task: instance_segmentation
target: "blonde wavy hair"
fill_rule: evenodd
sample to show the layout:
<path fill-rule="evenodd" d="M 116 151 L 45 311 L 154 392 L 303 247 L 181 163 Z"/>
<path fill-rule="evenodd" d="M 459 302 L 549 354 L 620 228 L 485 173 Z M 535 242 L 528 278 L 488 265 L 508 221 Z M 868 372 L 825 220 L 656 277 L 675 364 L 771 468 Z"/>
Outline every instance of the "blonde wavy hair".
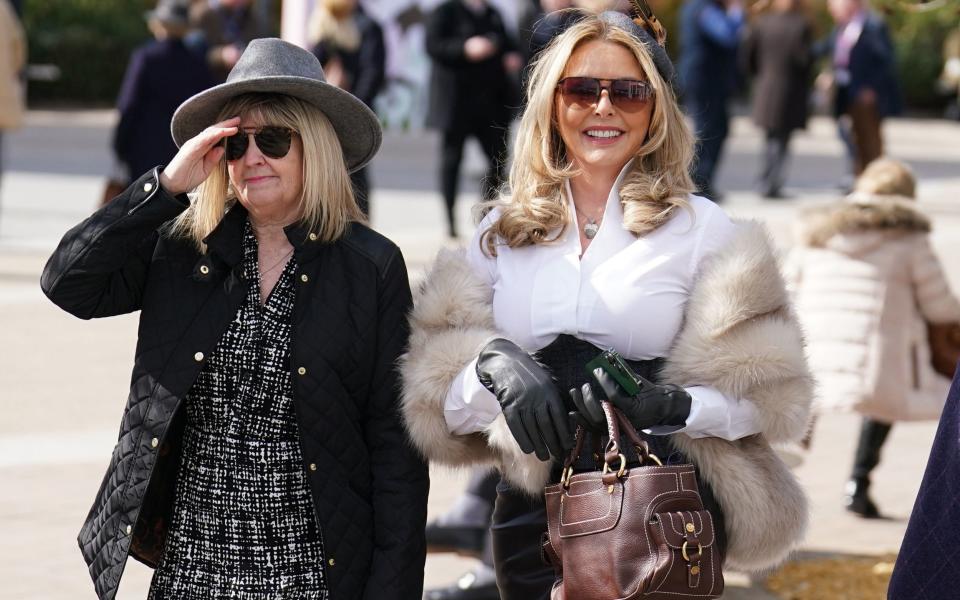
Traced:
<path fill-rule="evenodd" d="M 314 44 L 321 42 L 331 43 L 343 50 L 351 52 L 357 50 L 361 43 L 361 35 L 355 20 L 351 18 L 355 12 L 357 3 L 353 0 L 321 0 L 311 14 L 308 24 L 308 40 Z"/>
<path fill-rule="evenodd" d="M 690 209 L 687 197 L 695 188 L 688 172 L 693 157 L 694 137 L 684 118 L 670 84 L 662 78 L 642 42 L 628 32 L 601 20 L 597 14 L 587 14 L 554 40 L 539 56 L 533 65 L 527 87 L 527 104 L 522 116 L 513 150 L 513 162 L 509 179 L 510 197 L 487 204 L 485 208 L 500 207 L 500 217 L 481 236 L 480 245 L 489 255 L 496 255 L 496 245 L 504 244 L 512 248 L 552 242 L 561 237 L 571 221 L 561 195 L 564 180 L 579 174 L 566 152 L 557 127 L 556 108 L 556 89 L 572 53 L 582 44 L 593 41 L 606 41 L 622 45 L 634 55 L 654 90 L 654 103 L 646 141 L 638 148 L 631 168 L 620 189 L 625 227 L 639 237 L 667 222 L 677 208 Z M 552 231 L 560 231 L 554 238 L 548 237 Z"/>
<path fill-rule="evenodd" d="M 333 126 L 321 110 L 306 102 L 286 95 L 257 93 L 240 95 L 230 100 L 220 112 L 216 120 L 220 121 L 235 115 L 255 117 L 263 124 L 290 128 L 297 132 L 302 142 L 302 166 L 303 180 L 300 200 L 301 224 L 325 242 L 335 241 L 343 235 L 350 221 L 366 221 L 356 202 L 341 147 Z M 207 250 L 203 241 L 218 225 L 227 211 L 237 200 L 236 193 L 229 181 L 226 161 L 223 157 L 218 166 L 199 187 L 190 207 L 172 223 L 170 235 L 191 239 L 203 253 Z"/>

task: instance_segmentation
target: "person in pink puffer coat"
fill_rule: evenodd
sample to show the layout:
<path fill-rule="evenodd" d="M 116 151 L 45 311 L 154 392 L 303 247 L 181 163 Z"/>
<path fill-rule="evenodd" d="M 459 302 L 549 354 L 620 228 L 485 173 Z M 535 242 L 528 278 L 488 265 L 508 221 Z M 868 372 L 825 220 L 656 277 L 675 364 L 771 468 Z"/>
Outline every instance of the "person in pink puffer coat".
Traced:
<path fill-rule="evenodd" d="M 894 421 L 938 419 L 950 382 L 932 369 L 926 323 L 960 322 L 960 304 L 950 290 L 941 265 L 930 244 L 931 221 L 914 205 L 916 181 L 908 166 L 892 159 L 879 159 L 871 163 L 856 182 L 855 192 L 838 204 L 805 211 L 798 224 L 798 246 L 787 259 L 786 270 L 807 340 L 809 361 L 817 382 L 819 411 L 857 411 L 864 416 L 845 498 L 846 509 L 862 517 L 877 518 L 880 513 L 868 494 L 871 470 L 879 463 L 882 446 Z"/>

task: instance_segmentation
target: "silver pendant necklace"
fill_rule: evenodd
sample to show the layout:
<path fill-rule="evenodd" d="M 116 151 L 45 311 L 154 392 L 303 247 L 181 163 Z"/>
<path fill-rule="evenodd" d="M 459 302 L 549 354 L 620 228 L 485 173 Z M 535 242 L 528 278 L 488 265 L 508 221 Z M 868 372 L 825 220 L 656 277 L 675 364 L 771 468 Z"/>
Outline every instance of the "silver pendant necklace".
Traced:
<path fill-rule="evenodd" d="M 585 214 L 574 204 L 575 210 L 586 222 L 582 226 L 583 233 L 586 238 L 592 240 L 598 233 L 600 226 L 598 220 L 591 218 Z M 602 221 L 602 217 L 601 215 L 600 221 Z"/>

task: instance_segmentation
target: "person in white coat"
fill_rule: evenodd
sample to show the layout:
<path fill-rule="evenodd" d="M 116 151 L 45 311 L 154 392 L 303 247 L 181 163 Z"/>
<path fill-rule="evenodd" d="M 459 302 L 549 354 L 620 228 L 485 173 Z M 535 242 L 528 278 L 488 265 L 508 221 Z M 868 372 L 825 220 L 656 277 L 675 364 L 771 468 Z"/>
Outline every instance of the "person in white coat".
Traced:
<path fill-rule="evenodd" d="M 930 244 L 931 221 L 914 206 L 916 180 L 907 165 L 891 159 L 879 159 L 871 163 L 857 181 L 854 193 L 838 204 L 809 210 L 802 216 L 798 230 L 799 244 L 787 261 L 787 277 L 794 290 L 797 310 L 806 334 L 810 364 L 818 385 L 817 407 L 821 411 L 856 411 L 864 416 L 845 498 L 846 509 L 867 519 L 881 516 L 869 495 L 870 473 L 878 465 L 882 446 L 894 421 L 938 419 L 950 382 L 932 369 L 926 325 L 960 321 L 960 304 L 950 290 L 941 265 Z"/>

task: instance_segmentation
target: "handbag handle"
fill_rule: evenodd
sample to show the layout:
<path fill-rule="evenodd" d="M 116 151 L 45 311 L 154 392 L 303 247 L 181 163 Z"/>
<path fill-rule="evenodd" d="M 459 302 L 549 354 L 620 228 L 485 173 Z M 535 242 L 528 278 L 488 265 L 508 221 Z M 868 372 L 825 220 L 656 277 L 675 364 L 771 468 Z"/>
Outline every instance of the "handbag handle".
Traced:
<path fill-rule="evenodd" d="M 641 465 L 650 460 L 662 466 L 661 460 L 655 455 L 650 453 L 648 443 L 642 439 L 632 424 L 622 412 L 608 401 L 602 401 L 601 405 L 605 414 L 609 439 L 603 454 L 603 463 L 604 483 L 611 484 L 613 479 L 618 479 L 624 476 L 626 469 L 626 457 L 621 453 L 619 442 L 622 428 L 636 449 Z M 573 465 L 579 458 L 583 448 L 585 436 L 585 430 L 583 426 L 578 424 L 575 433 L 575 445 L 565 460 L 561 480 L 564 488 L 568 488 L 570 478 L 573 474 Z M 619 459 L 618 469 L 614 472 L 610 464 Z"/>

